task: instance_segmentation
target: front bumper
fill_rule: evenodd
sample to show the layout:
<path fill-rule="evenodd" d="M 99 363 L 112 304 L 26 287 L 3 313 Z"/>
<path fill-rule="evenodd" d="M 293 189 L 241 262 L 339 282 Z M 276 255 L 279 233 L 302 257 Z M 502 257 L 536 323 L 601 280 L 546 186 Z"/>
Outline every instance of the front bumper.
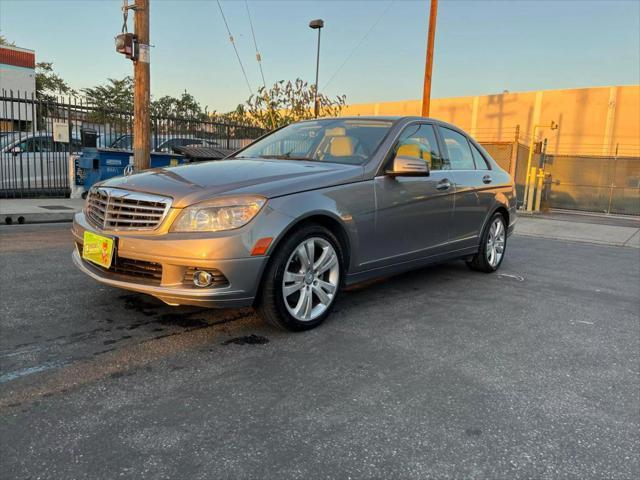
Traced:
<path fill-rule="evenodd" d="M 243 243 L 239 237 L 233 243 L 233 235 L 224 236 L 216 235 L 205 238 L 189 239 L 179 235 L 138 235 L 133 232 L 120 233 L 116 232 L 102 232 L 88 224 L 83 214 L 79 213 L 75 216 L 72 231 L 76 244 L 72 257 L 73 262 L 78 269 L 98 282 L 111 286 L 154 296 L 171 305 L 189 305 L 218 308 L 231 308 L 248 306 L 253 303 L 264 267 L 268 260 L 267 256 L 252 257 L 247 251 L 246 256 L 237 258 L 224 258 L 225 254 L 238 255 L 238 243 Z M 124 275 L 108 271 L 82 259 L 80 251 L 85 230 L 117 238 L 115 258 L 148 262 L 153 262 L 161 266 L 161 277 L 154 285 L 147 279 Z M 227 284 L 223 286 L 200 288 L 194 286 L 187 279 L 189 268 L 215 269 L 221 272 L 227 280 Z M 234 244 L 233 251 L 228 250 L 230 242 Z"/>

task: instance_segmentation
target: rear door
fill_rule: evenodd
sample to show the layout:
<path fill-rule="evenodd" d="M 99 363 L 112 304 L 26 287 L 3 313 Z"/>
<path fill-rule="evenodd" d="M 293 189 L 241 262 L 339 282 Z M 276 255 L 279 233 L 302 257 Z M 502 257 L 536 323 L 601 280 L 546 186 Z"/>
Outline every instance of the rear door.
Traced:
<path fill-rule="evenodd" d="M 464 133 L 440 125 L 439 129 L 446 153 L 452 181 L 455 186 L 455 201 L 453 217 L 450 230 L 450 239 L 453 243 L 451 247 L 460 248 L 476 245 L 485 219 L 493 200 L 493 194 L 491 190 L 491 174 L 487 163 L 480 152 Z"/>
<path fill-rule="evenodd" d="M 454 189 L 449 178 L 449 171 L 443 170 L 444 164 L 435 128 L 432 124 L 419 122 L 407 126 L 389 155 L 385 169 L 389 169 L 396 154 L 416 157 L 428 163 L 430 170 L 430 176 L 395 176 L 381 175 L 375 178 L 376 218 L 376 246 L 379 265 L 388 265 L 435 255 L 444 251 L 449 238 L 449 227 L 453 212 Z"/>

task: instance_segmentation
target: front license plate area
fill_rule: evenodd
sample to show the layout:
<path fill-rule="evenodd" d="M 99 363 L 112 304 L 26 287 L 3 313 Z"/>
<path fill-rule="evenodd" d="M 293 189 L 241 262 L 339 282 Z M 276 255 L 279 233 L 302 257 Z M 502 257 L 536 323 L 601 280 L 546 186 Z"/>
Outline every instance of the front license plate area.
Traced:
<path fill-rule="evenodd" d="M 83 241 L 82 258 L 103 267 L 107 269 L 110 268 L 112 262 L 114 249 L 114 238 L 103 236 L 89 231 L 85 231 L 83 237 Z"/>

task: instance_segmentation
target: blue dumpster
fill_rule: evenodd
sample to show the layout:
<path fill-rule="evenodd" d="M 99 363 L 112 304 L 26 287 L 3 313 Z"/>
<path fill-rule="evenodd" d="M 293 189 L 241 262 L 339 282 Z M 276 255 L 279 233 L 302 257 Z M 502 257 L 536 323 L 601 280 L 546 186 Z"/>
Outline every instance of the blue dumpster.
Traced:
<path fill-rule="evenodd" d="M 75 162 L 75 185 L 84 187 L 85 192 L 89 190 L 91 186 L 97 182 L 117 176 L 123 175 L 125 169 L 133 160 L 133 152 L 126 150 L 121 150 L 106 148 L 89 148 L 85 147 Z M 171 153 L 156 152 L 152 152 L 150 156 L 150 163 L 152 168 L 174 166 L 186 163 L 185 156 Z"/>

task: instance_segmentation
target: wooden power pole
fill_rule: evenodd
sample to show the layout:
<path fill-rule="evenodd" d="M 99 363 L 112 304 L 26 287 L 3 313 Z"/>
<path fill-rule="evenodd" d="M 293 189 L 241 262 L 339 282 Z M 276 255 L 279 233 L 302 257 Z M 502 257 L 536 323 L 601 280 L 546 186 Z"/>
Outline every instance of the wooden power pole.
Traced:
<path fill-rule="evenodd" d="M 435 37 L 436 21 L 438 0 L 431 0 L 430 9 L 429 23 L 428 38 L 426 58 L 423 93 L 422 112 L 422 117 L 428 117 L 430 110 L 431 89 L 434 45 Z"/>
<path fill-rule="evenodd" d="M 149 168 L 150 164 L 150 68 L 149 35 L 149 0 L 135 0 L 134 8 L 135 14 L 135 33 L 137 37 L 139 48 L 137 59 L 134 63 L 134 144 L 133 148 L 134 154 L 134 168 L 136 172 Z"/>

